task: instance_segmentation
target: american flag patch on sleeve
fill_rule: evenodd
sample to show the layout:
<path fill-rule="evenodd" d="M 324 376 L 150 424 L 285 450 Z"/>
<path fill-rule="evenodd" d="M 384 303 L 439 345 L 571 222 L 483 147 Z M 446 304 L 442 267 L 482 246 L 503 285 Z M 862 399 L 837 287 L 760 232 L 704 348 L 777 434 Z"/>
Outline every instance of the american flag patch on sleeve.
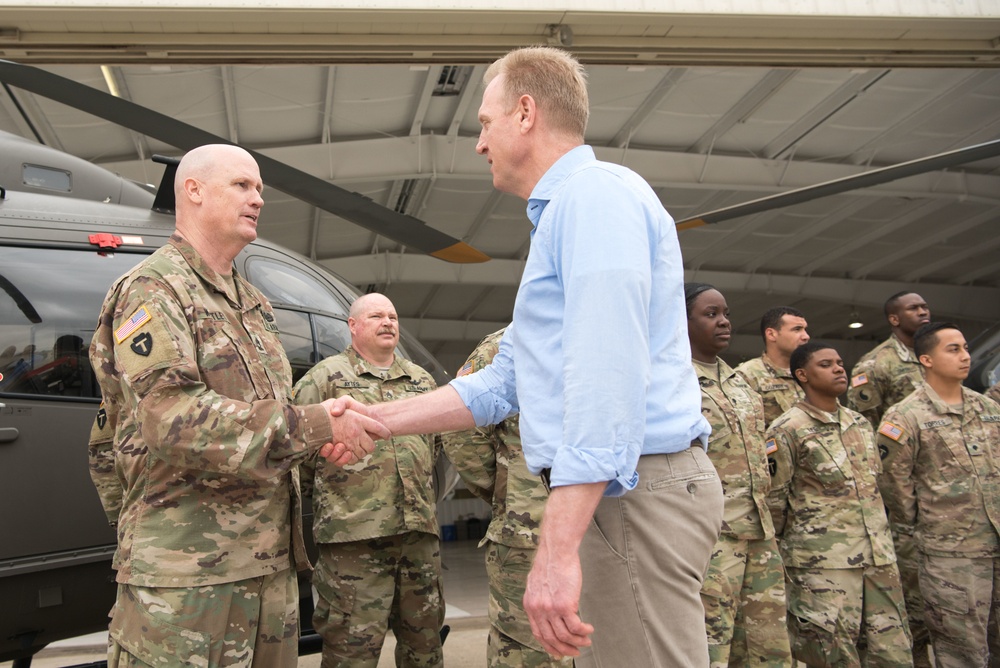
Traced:
<path fill-rule="evenodd" d="M 889 422 L 883 422 L 879 428 L 878 433 L 883 435 L 895 441 L 899 441 L 903 434 L 903 429 Z"/>
<path fill-rule="evenodd" d="M 860 373 L 853 377 L 851 381 L 852 387 L 857 387 L 864 384 L 868 384 L 868 379 L 866 373 Z"/>
<path fill-rule="evenodd" d="M 474 363 L 469 359 L 457 373 L 456 377 L 461 377 L 473 373 L 474 369 Z"/>
<path fill-rule="evenodd" d="M 121 343 L 130 335 L 151 320 L 151 312 L 147 305 L 144 304 L 135 311 L 132 316 L 115 331 L 115 336 L 118 343 Z"/>
<path fill-rule="evenodd" d="M 765 445 L 766 450 L 766 454 L 770 455 L 777 451 L 778 447 L 775 438 L 771 438 L 766 440 Z"/>

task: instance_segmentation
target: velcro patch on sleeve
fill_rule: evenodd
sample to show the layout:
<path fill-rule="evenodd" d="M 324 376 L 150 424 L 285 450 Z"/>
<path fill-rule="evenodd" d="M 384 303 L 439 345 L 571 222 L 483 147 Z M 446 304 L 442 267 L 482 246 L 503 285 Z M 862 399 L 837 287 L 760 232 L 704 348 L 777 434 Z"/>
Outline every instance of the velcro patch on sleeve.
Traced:
<path fill-rule="evenodd" d="M 775 438 L 771 438 L 766 440 L 765 445 L 766 450 L 766 454 L 770 455 L 777 451 L 778 447 Z"/>
<path fill-rule="evenodd" d="M 878 429 L 878 433 L 883 435 L 892 440 L 898 442 L 902 436 L 904 432 L 902 428 L 889 422 L 883 422 Z"/>
<path fill-rule="evenodd" d="M 471 374 L 475 371 L 475 365 L 473 360 L 468 360 L 457 373 L 455 377 L 460 377 Z"/>
<path fill-rule="evenodd" d="M 115 331 L 116 342 L 120 344 L 136 331 L 152 320 L 151 311 L 147 304 L 143 304 L 123 323 Z"/>
<path fill-rule="evenodd" d="M 851 384 L 852 387 L 857 387 L 868 383 L 869 381 L 866 373 L 861 373 L 852 377 Z"/>

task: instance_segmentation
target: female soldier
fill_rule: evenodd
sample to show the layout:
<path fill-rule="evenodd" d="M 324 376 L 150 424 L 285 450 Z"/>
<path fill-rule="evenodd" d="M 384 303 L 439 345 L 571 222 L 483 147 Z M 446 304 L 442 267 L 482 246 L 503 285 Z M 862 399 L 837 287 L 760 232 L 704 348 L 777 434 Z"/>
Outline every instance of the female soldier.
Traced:
<path fill-rule="evenodd" d="M 704 283 L 685 284 L 689 334 L 693 361 L 701 386 L 702 412 L 713 428 L 707 451 L 722 481 L 725 501 L 723 530 L 716 544 L 701 594 L 705 610 L 711 667 L 760 666 L 788 667 L 792 662 L 786 626 L 786 605 L 782 565 L 766 500 L 770 485 L 764 441 L 764 415 L 761 397 L 718 354 L 728 348 L 731 332 L 727 302 L 719 291 Z"/>

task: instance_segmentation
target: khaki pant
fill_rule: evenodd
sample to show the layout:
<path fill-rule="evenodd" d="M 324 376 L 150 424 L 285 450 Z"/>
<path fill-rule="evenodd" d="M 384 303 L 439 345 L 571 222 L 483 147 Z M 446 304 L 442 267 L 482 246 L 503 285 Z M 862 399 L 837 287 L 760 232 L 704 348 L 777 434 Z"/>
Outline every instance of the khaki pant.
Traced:
<path fill-rule="evenodd" d="M 931 635 L 936 665 L 940 668 L 994 668 L 1000 665 L 1000 569 L 1000 558 L 978 558 L 942 557 L 923 555 L 919 572 L 921 589 L 924 593 L 925 621 Z"/>
<path fill-rule="evenodd" d="M 229 583 L 187 588 L 155 588 L 120 584 L 109 630 L 108 668 L 145 668 L 151 666 L 195 666 L 199 668 L 243 667 L 262 668 L 295 668 L 298 656 L 298 585 L 294 571 L 287 569 L 276 574 Z"/>
<path fill-rule="evenodd" d="M 580 668 L 691 668 L 708 666 L 708 646 L 700 590 L 722 524 L 723 500 L 721 481 L 703 448 L 693 447 L 677 454 L 641 456 L 638 464 L 639 486 L 620 497 L 602 499 L 585 535 L 580 552 L 583 575 L 581 618 L 595 627 L 591 648 L 585 648 L 575 664 Z"/>

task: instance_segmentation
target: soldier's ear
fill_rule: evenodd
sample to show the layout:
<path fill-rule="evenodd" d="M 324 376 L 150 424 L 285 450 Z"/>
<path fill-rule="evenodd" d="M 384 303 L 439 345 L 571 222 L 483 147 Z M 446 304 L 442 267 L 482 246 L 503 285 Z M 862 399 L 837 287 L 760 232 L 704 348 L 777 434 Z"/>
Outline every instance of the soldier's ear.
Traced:
<path fill-rule="evenodd" d="M 795 370 L 795 376 L 799 382 L 803 384 L 807 383 L 807 374 L 805 368 L 799 368 Z"/>
<path fill-rule="evenodd" d="M 892 327 L 898 327 L 900 323 L 899 315 L 894 314 L 890 314 L 888 317 L 888 321 Z"/>
<path fill-rule="evenodd" d="M 917 359 L 924 367 L 929 368 L 933 368 L 933 360 L 931 356 L 927 354 L 923 354 Z"/>

